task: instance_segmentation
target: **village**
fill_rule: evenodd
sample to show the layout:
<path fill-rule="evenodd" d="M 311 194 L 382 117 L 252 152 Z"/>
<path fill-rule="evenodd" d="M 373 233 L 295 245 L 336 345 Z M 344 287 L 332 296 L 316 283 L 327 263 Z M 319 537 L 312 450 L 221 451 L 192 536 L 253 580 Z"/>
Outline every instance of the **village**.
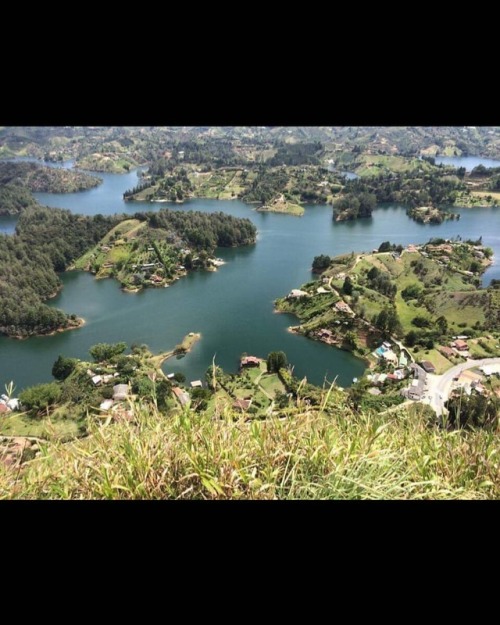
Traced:
<path fill-rule="evenodd" d="M 428 403 L 440 414 L 448 397 L 460 392 L 485 394 L 498 393 L 495 358 L 500 356 L 500 334 L 487 326 L 498 305 L 497 292 L 493 289 L 480 289 L 480 275 L 491 263 L 491 250 L 476 241 L 434 239 L 426 244 L 409 244 L 405 247 L 384 243 L 370 253 L 351 254 L 331 259 L 320 280 L 308 283 L 275 302 L 277 310 L 295 314 L 302 323 L 298 326 L 291 326 L 291 331 L 342 349 L 350 350 L 364 359 L 368 367 L 364 376 L 352 382 L 372 398 L 371 405 L 376 406 L 378 397 L 381 406 L 409 401 Z M 442 375 L 458 367 L 460 371 L 443 392 L 435 393 Z M 479 368 L 484 360 L 486 369 Z"/>

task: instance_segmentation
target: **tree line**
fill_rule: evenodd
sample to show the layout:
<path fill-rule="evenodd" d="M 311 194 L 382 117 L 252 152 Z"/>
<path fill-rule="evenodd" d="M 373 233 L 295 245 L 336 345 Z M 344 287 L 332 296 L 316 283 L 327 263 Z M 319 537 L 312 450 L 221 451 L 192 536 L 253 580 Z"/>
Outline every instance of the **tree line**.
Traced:
<path fill-rule="evenodd" d="M 173 231 L 187 243 L 199 251 L 203 250 L 210 253 L 214 251 L 216 247 L 226 247 L 239 246 L 254 243 L 256 239 L 256 228 L 248 218 L 237 218 L 222 212 L 210 213 L 204 213 L 197 211 L 182 212 L 164 209 L 157 212 L 143 213 L 136 213 L 135 218 L 146 220 L 151 228 L 162 228 Z"/>
<path fill-rule="evenodd" d="M 44 304 L 44 300 L 54 295 L 62 284 L 56 272 L 65 270 L 69 264 L 97 242 L 119 221 L 119 217 L 104 217 L 100 215 L 92 217 L 84 217 L 65 210 L 46 208 L 37 205 L 37 208 L 29 208 L 22 214 L 16 228 L 16 235 L 0 235 L 0 332 L 9 336 L 28 336 L 34 334 L 44 334 L 69 325 L 71 318 L 62 311 Z"/>

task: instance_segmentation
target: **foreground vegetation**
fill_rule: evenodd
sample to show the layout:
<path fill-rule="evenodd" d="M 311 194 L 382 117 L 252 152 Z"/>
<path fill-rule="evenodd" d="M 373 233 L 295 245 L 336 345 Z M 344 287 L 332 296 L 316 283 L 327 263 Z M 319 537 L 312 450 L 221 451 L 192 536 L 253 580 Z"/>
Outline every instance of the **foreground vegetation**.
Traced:
<path fill-rule="evenodd" d="M 95 499 L 494 499 L 500 496 L 497 449 L 500 441 L 498 431 L 445 431 L 430 425 L 424 412 L 403 410 L 386 415 L 352 411 L 342 393 L 323 391 L 324 409 L 308 407 L 300 398 L 282 416 L 249 422 L 229 409 L 210 415 L 187 408 L 167 416 L 149 400 L 130 402 L 131 419 L 114 422 L 92 419 L 89 425 L 89 436 L 71 443 L 41 444 L 39 455 L 19 469 L 0 468 L 0 498 Z"/>

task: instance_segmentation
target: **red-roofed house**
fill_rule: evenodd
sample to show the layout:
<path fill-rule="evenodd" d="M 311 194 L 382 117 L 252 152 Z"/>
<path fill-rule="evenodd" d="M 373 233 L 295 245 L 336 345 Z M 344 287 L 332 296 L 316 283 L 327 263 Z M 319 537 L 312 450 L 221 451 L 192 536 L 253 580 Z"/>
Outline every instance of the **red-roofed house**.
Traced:
<path fill-rule="evenodd" d="M 241 359 L 241 367 L 249 366 L 250 367 L 259 366 L 262 359 L 252 356 L 248 356 Z"/>

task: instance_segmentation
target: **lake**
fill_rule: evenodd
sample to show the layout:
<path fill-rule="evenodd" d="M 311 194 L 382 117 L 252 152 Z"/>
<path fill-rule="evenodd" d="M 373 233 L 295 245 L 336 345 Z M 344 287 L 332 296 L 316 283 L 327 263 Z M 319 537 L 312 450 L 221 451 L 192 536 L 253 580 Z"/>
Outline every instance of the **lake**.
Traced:
<path fill-rule="evenodd" d="M 279 214 L 257 212 L 242 202 L 195 199 L 182 205 L 123 202 L 123 191 L 137 185 L 137 172 L 121 175 L 99 173 L 105 182 L 95 189 L 71 194 L 34 194 L 42 204 L 67 208 L 82 214 L 133 213 L 169 207 L 175 210 L 223 211 L 238 217 L 249 217 L 259 231 L 256 245 L 235 249 L 218 249 L 217 254 L 227 262 L 216 272 L 194 272 L 165 289 L 150 289 L 138 294 L 124 294 L 115 280 L 96 281 L 89 273 L 73 272 L 63 275 L 64 289 L 50 304 L 83 317 L 87 323 L 80 329 L 46 337 L 36 337 L 23 341 L 0 337 L 0 385 L 13 379 L 19 389 L 32 384 L 51 380 L 51 368 L 58 354 L 88 359 L 88 348 L 99 342 L 146 343 L 154 352 L 172 348 L 188 332 L 202 332 L 202 339 L 187 356 L 165 362 L 164 371 L 184 371 L 188 380 L 201 379 L 215 354 L 216 363 L 229 372 L 237 370 L 240 355 L 244 352 L 264 357 L 272 350 L 285 350 L 296 374 L 316 384 L 336 378 L 339 384 L 347 386 L 364 371 L 364 363 L 349 353 L 288 333 L 287 327 L 298 322 L 293 316 L 274 313 L 272 301 L 313 278 L 310 269 L 313 258 L 319 254 L 337 255 L 345 252 L 370 250 L 386 240 L 403 244 L 425 242 L 432 236 L 448 237 L 457 236 L 477 238 L 482 235 L 484 244 L 493 247 L 497 259 L 500 254 L 500 237 L 497 233 L 500 213 L 498 208 L 460 209 L 461 219 L 437 226 L 418 224 L 407 218 L 404 207 L 397 205 L 379 206 L 371 219 L 339 223 L 333 222 L 331 206 L 306 206 L 304 216 L 300 218 Z M 500 275 L 500 266 L 494 265 L 485 275 L 485 282 Z M 10 228 L 15 226 L 15 218 L 4 218 Z M 0 227 L 7 231 L 7 224 L 0 219 Z"/>
<path fill-rule="evenodd" d="M 500 161 L 498 160 L 488 158 L 473 156 L 453 157 L 437 156 L 434 163 L 439 164 L 450 165 L 454 167 L 465 167 L 466 171 L 470 171 L 475 167 L 481 164 L 488 168 L 493 168 L 500 167 Z"/>

